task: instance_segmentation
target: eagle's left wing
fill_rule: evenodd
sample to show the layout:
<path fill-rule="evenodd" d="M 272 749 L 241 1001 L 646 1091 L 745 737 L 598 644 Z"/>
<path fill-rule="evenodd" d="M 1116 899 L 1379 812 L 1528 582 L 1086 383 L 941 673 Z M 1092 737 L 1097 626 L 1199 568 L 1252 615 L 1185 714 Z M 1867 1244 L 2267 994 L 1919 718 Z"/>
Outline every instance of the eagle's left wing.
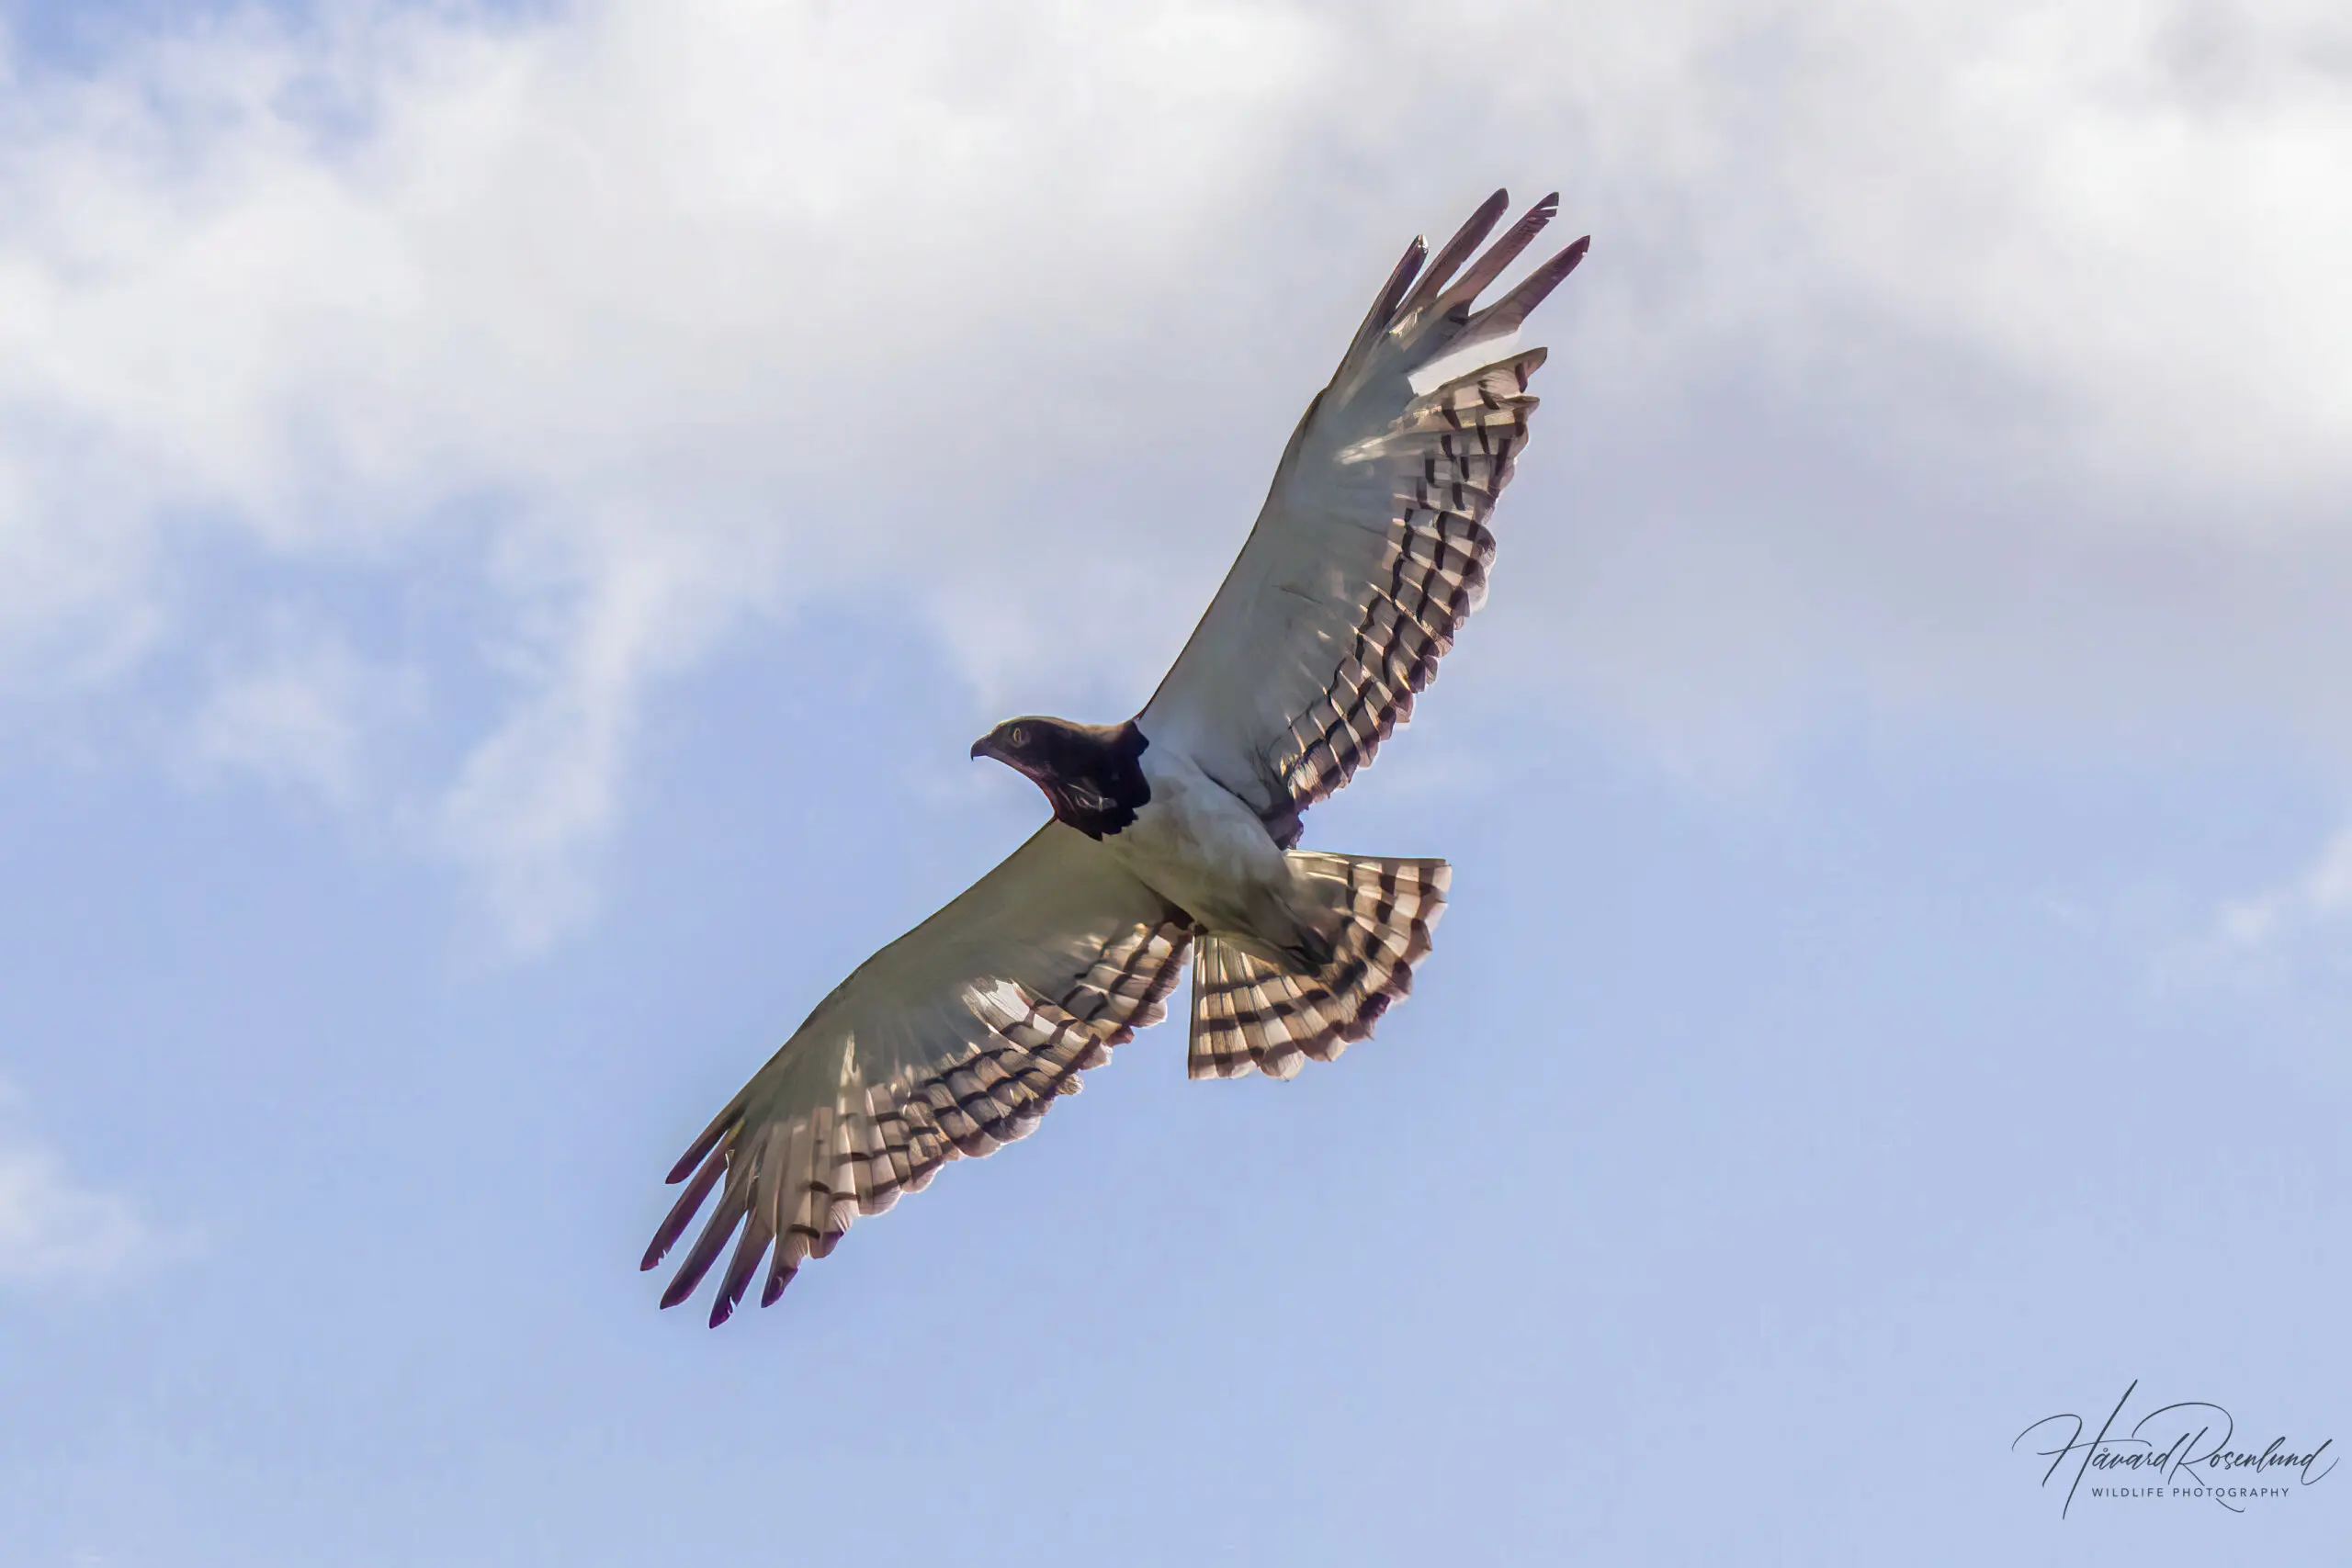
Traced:
<path fill-rule="evenodd" d="M 1556 195 L 1544 198 L 1455 280 L 1454 276 L 1503 216 L 1508 197 L 1498 190 L 1427 266 L 1420 239 L 1409 247 L 1356 334 L 1330 385 L 1314 400 L 1290 443 L 1250 538 L 1205 615 L 1137 722 L 1153 743 L 1172 743 L 1256 810 L 1284 842 L 1295 840 L 1300 813 L 1338 789 L 1408 714 L 1462 621 L 1481 603 L 1496 544 L 1486 522 L 1528 437 L 1529 378 L 1545 357 L 1541 348 L 1513 354 L 1430 386 L 1430 373 L 1515 335 L 1528 314 L 1583 258 L 1589 238 L 1576 241 L 1483 310 L 1474 302 L 1555 213 Z"/>
<path fill-rule="evenodd" d="M 666 1308 L 690 1296 L 741 1229 L 709 1318 L 713 1327 L 730 1315 L 774 1243 L 762 1303 L 773 1303 L 807 1257 L 827 1255 L 855 1216 L 888 1210 L 902 1192 L 922 1190 L 944 1160 L 986 1154 L 1031 1132 L 1057 1096 L 1078 1091 L 1078 1074 L 1105 1059 L 1106 1050 L 1159 1018 L 1190 949 L 1190 923 L 1096 842 L 1056 820 L 915 930 L 882 949 L 836 988 L 695 1140 L 668 1179 L 688 1183 L 645 1252 L 643 1269 L 658 1265 L 717 1188 L 718 1203 L 662 1300 Z"/>

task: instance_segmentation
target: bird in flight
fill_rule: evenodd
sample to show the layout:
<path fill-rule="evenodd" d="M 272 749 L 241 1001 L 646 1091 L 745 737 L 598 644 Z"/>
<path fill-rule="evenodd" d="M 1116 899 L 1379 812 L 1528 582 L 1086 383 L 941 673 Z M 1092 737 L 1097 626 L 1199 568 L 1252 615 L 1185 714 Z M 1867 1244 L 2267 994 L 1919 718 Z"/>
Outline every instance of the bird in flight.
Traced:
<path fill-rule="evenodd" d="M 1589 236 L 1554 255 L 1484 309 L 1476 301 L 1555 215 L 1557 194 L 1544 197 L 1480 254 L 1509 205 L 1498 190 L 1432 258 L 1416 237 L 1291 438 L 1244 549 L 1159 689 L 1133 719 L 1109 726 L 1024 716 L 997 726 L 970 749 L 1032 779 L 1052 806 L 1053 819 L 961 896 L 869 959 L 836 987 L 696 1138 L 667 1179 L 685 1185 L 643 1256 L 646 1270 L 661 1263 L 716 1190 L 718 1200 L 661 1301 L 665 1309 L 689 1298 L 733 1241 L 708 1321 L 726 1322 L 765 1264 L 761 1304 L 775 1303 L 806 1258 L 829 1255 L 855 1217 L 884 1212 L 950 1161 L 1023 1136 L 1115 1046 L 1159 1019 L 1190 953 L 1194 964 L 1188 1069 L 1192 1077 L 1294 1076 L 1306 1060 L 1332 1061 L 1406 991 L 1445 901 L 1446 863 L 1297 850 L 1304 812 L 1344 785 L 1408 714 L 1464 620 L 1482 601 L 1496 547 L 1487 521 L 1528 438 L 1529 383 L 1545 351 L 1515 347 L 1523 320 L 1582 260 Z"/>

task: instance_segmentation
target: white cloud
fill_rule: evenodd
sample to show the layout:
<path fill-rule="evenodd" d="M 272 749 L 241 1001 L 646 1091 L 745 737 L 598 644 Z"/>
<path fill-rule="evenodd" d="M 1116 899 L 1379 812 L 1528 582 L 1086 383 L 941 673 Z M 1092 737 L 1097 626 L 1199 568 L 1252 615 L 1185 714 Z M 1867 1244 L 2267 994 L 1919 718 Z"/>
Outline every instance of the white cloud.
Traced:
<path fill-rule="evenodd" d="M 2339 935 L 2352 910 L 2352 825 L 2332 832 L 2304 866 L 2289 878 L 2258 892 L 2221 902 L 2200 941 L 2187 950 L 2177 967 L 2193 977 L 2245 984 L 2274 984 L 2312 954 L 2312 944 Z"/>
<path fill-rule="evenodd" d="M 1511 504 L 1493 630 L 1531 680 L 1681 760 L 1767 754 L 1814 704 L 1850 699 L 1944 720 L 2152 731 L 2248 710 L 2352 760 L 2352 716 L 2329 673 L 2352 653 L 2338 607 L 2352 590 L 2352 369 L 2348 366 L 2352 29 L 2327 6 L 1468 6 L 1450 9 L 1255 4 L 900 9 L 605 0 L 524 21 L 458 7 L 333 6 L 299 32 L 256 18 L 132 41 L 92 75 L 7 62 L 0 102 L 0 684 L 104 683 L 153 650 L 219 640 L 174 591 L 174 565 L 196 547 L 393 576 L 462 559 L 489 589 L 482 680 L 512 699 L 440 788 L 431 832 L 523 946 L 554 941 L 594 908 L 595 850 L 621 820 L 637 713 L 744 617 L 875 591 L 929 615 L 993 698 L 1098 704 L 1148 684 L 1238 543 L 1283 435 L 1411 226 L 1445 227 L 1492 182 L 1566 186 L 1568 221 L 1600 241 L 1554 315 L 1544 440 Z M 365 767 L 366 682 L 264 662 L 195 720 L 210 761 L 348 798 Z M 1071 582 L 1051 617 L 997 609 L 1045 569 Z"/>
<path fill-rule="evenodd" d="M 423 677 L 413 669 L 379 667 L 357 656 L 337 632 L 284 611 L 269 618 L 266 648 L 219 671 L 189 726 L 181 748 L 185 768 L 200 778 L 243 775 L 275 787 L 302 791 L 337 807 L 352 807 L 362 801 L 368 754 L 378 733 L 416 719 L 423 706 Z"/>
<path fill-rule="evenodd" d="M 21 1131 L 12 1114 L 17 1096 L 5 1083 L 0 1083 L 0 1286 L 34 1287 L 100 1280 L 115 1273 L 154 1242 L 149 1229 L 125 1198 L 81 1185 L 68 1175 L 58 1154 Z"/>

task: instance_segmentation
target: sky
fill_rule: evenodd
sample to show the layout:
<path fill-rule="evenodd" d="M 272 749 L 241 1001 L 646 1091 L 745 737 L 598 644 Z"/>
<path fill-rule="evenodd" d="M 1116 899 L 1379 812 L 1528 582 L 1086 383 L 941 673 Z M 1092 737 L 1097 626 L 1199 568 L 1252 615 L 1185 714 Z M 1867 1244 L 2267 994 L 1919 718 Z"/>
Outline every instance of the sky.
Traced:
<path fill-rule="evenodd" d="M 0 2 L 0 1564 L 636 1564 L 682 1556 L 859 1562 L 2118 1563 L 2321 1561 L 2352 1534 L 2352 1470 L 2247 1502 L 2088 1496 L 2016 1439 L 2041 1417 L 2206 1401 L 2259 1447 L 2352 1443 L 2341 1252 L 2352 1179 L 2352 20 L 2312 5 L 1406 5 L 164 4 Z M 1404 733 L 1306 828 L 1306 847 L 1450 859 L 1453 903 L 1411 998 L 1341 1062 L 1286 1082 L 1187 1083 L 1180 1022 L 1138 1036 L 1037 1134 L 865 1223 L 772 1308 L 710 1332 L 635 1269 L 676 1153 L 837 979 L 1024 838 L 1043 803 L 968 743 L 1011 712 L 1116 720 L 1141 704 L 1238 547 L 1285 437 L 1408 238 L 1445 234 L 1494 186 L 1561 198 L 1592 255 L 1536 317 L 1544 409 L 1501 509 L 1492 593 Z"/>

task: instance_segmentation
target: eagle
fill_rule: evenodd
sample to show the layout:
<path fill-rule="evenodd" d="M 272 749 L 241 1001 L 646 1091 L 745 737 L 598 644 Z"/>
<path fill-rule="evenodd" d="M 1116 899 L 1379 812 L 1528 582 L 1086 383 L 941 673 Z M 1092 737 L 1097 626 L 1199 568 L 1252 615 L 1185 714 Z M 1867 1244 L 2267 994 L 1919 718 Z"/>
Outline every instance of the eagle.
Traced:
<path fill-rule="evenodd" d="M 806 1259 L 830 1255 L 854 1218 L 884 1212 L 950 1162 L 1023 1137 L 1114 1047 L 1161 1018 L 1189 955 L 1193 963 L 1189 1062 L 1192 1077 L 1293 1077 L 1306 1061 L 1333 1061 L 1407 991 L 1447 898 L 1446 863 L 1298 850 L 1303 814 L 1346 784 L 1401 723 L 1484 592 L 1497 547 L 1487 521 L 1529 436 L 1530 381 L 1546 353 L 1517 346 L 1522 321 L 1586 254 L 1581 237 L 1482 309 L 1477 299 L 1555 215 L 1558 195 L 1545 196 L 1481 254 L 1510 204 L 1498 189 L 1433 257 L 1414 239 L 1289 441 L 1246 545 L 1161 684 L 1133 718 L 1109 726 L 1025 715 L 998 725 L 970 748 L 1033 780 L 1051 806 L 1052 818 L 974 886 L 850 974 L 711 1121 L 667 1177 L 684 1189 L 658 1227 L 640 1267 L 659 1266 L 716 1191 L 718 1200 L 661 1299 L 664 1309 L 688 1300 L 733 1242 L 708 1317 L 714 1328 L 730 1317 L 764 1264 L 762 1306 L 775 1303 Z"/>

